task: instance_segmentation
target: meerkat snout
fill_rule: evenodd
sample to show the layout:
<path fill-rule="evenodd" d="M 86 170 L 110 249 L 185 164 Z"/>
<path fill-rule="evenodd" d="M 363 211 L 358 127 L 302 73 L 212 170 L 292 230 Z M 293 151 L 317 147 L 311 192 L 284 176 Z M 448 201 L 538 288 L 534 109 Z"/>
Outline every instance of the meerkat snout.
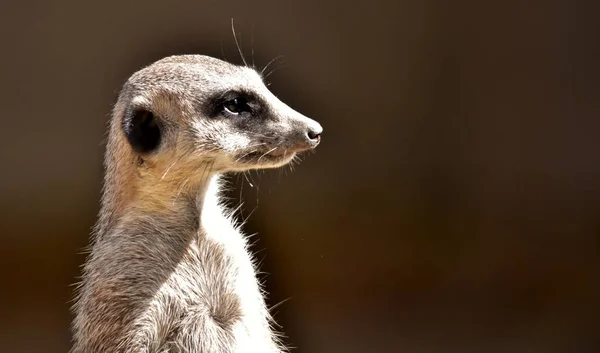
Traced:
<path fill-rule="evenodd" d="M 316 148 L 320 142 L 323 129 L 319 123 L 300 114 L 288 108 L 290 112 L 287 118 L 282 120 L 286 121 L 290 128 L 280 128 L 281 138 L 284 140 L 282 144 L 286 145 L 290 152 L 301 152 Z"/>

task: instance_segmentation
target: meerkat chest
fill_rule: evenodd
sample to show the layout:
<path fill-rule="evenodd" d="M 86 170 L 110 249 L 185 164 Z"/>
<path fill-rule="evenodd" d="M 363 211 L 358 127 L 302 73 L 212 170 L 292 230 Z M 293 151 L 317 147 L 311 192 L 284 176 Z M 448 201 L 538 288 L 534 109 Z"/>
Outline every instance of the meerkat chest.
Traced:
<path fill-rule="evenodd" d="M 244 244 L 223 243 L 207 237 L 202 237 L 201 239 L 192 243 L 169 279 L 169 284 L 167 292 L 177 296 L 188 305 L 204 307 L 211 310 L 223 311 L 226 307 L 231 316 L 241 315 L 263 301 L 250 255 L 246 250 Z"/>
<path fill-rule="evenodd" d="M 179 345 L 203 339 L 218 344 L 227 344 L 229 349 L 240 347 L 239 349 L 223 351 L 242 352 L 255 352 L 241 347 L 263 347 L 265 352 L 271 351 L 272 341 L 267 319 L 267 313 L 256 277 L 250 254 L 246 252 L 245 244 L 225 243 L 205 235 L 192 243 L 176 268 L 157 294 L 155 301 L 155 313 L 169 313 L 157 321 L 157 332 L 164 332 L 163 342 L 178 342 Z M 195 346 L 207 344 L 205 343 L 196 342 Z"/>

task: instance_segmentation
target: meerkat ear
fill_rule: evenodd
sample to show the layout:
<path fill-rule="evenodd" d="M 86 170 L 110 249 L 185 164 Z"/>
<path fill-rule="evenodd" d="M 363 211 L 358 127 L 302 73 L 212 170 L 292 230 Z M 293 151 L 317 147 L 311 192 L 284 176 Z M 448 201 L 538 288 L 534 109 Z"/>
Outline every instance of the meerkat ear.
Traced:
<path fill-rule="evenodd" d="M 145 154 L 156 150 L 159 146 L 161 139 L 161 131 L 156 116 L 152 112 L 145 110 L 136 110 L 124 118 L 123 130 L 133 150 L 138 153 Z"/>

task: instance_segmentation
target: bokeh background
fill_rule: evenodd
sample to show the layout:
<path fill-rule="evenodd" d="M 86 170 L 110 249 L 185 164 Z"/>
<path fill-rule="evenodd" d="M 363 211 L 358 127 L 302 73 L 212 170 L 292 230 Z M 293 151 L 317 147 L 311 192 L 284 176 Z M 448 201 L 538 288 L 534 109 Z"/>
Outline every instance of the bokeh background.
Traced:
<path fill-rule="evenodd" d="M 272 63 L 271 89 L 291 106 L 322 123 L 325 129 L 321 146 L 292 172 L 252 173 L 251 185 L 234 175 L 232 196 L 246 200 L 247 232 L 258 232 L 257 256 L 262 258 L 272 305 L 285 301 L 274 311 L 296 353 L 453 352 L 600 352 L 600 153 L 600 51 L 598 5 L 575 1 L 375 0 L 358 2 L 325 0 L 277 1 L 182 0 L 178 1 L 11 1 L 0 4 L 0 99 L 2 130 L 0 141 L 0 339 L 2 352 L 64 352 L 68 351 L 71 292 L 99 206 L 104 135 L 111 107 L 123 82 L 134 71 L 168 54 L 203 53 L 241 64 L 229 22 L 233 17 L 245 56 L 260 68 L 279 55 L 284 57 Z"/>

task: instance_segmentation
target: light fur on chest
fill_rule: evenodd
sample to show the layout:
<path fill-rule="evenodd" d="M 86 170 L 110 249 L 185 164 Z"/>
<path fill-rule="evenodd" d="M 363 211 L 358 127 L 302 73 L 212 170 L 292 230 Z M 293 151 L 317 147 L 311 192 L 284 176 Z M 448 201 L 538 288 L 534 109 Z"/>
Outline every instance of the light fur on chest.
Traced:
<path fill-rule="evenodd" d="M 222 236 L 239 239 L 228 239 L 225 245 L 205 234 L 201 235 L 191 243 L 180 263 L 152 298 L 151 302 L 147 309 L 133 325 L 147 328 L 141 332 L 146 332 L 149 346 L 155 346 L 157 352 L 196 352 L 201 346 L 200 351 L 230 352 L 275 352 L 268 328 L 267 313 L 256 278 L 250 255 L 246 251 L 243 237 L 232 229 Z"/>

